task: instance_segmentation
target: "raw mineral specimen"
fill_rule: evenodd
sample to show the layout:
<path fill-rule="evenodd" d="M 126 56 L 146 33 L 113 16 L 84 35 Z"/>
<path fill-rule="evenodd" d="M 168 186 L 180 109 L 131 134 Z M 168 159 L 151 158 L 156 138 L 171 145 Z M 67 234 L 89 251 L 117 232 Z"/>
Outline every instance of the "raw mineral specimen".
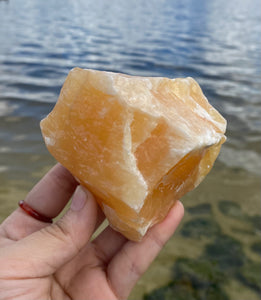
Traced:
<path fill-rule="evenodd" d="M 79 182 L 93 193 L 113 228 L 119 231 L 128 238 L 135 241 L 141 240 L 149 227 L 163 219 L 176 201 L 199 184 L 210 170 L 220 150 L 221 145 L 225 140 L 226 121 L 208 102 L 196 81 L 191 78 L 179 79 L 172 79 L 156 77 L 139 77 L 107 72 L 74 68 L 69 74 L 63 86 L 57 103 L 53 110 L 41 123 L 41 129 L 47 147 L 51 154 L 75 176 Z"/>

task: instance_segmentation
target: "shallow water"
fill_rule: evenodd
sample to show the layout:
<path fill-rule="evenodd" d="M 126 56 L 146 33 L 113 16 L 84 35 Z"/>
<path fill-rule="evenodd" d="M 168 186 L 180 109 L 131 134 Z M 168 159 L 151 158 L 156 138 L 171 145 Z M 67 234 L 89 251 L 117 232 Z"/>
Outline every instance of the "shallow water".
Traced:
<path fill-rule="evenodd" d="M 54 163 L 44 146 L 39 128 L 39 121 L 52 109 L 68 71 L 75 66 L 128 73 L 135 75 L 176 77 L 192 76 L 198 81 L 209 100 L 228 120 L 227 140 L 214 168 L 200 187 L 185 197 L 186 216 L 177 234 L 168 244 L 134 290 L 131 299 L 141 299 L 145 293 L 148 299 L 166 299 L 174 295 L 180 300 L 185 294 L 187 299 L 205 299 L 211 290 L 212 299 L 259 299 L 261 275 L 257 270 L 260 265 L 261 221 L 260 217 L 261 133 L 261 16 L 260 0 L 178 1 L 108 1 L 104 0 L 90 1 L 81 0 L 71 1 L 55 1 L 11 0 L 0 2 L 0 216 L 1 221 L 15 208 L 18 200 L 22 199 L 33 185 Z M 207 267 L 204 263 L 214 261 L 218 267 L 209 276 L 209 269 L 213 270 L 213 266 Z M 219 281 L 218 272 L 223 272 L 223 280 Z M 202 261 L 204 265 L 195 265 L 195 260 Z M 224 241 L 225 250 L 218 247 Z M 212 249 L 219 249 L 216 254 Z M 227 249 L 234 249 L 231 254 Z"/>

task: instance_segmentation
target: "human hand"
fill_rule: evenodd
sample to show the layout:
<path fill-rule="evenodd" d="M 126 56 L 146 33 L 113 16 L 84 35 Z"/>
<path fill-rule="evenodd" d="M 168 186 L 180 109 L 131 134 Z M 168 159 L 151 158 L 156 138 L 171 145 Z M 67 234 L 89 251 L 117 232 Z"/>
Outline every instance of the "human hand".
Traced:
<path fill-rule="evenodd" d="M 58 216 L 74 193 L 70 208 L 63 217 L 51 225 L 35 219 L 19 208 L 8 217 L 0 226 L 0 299 L 34 300 L 59 299 L 95 300 L 126 299 L 137 281 L 145 271 L 174 232 L 181 220 L 184 212 L 181 202 L 176 203 L 162 223 L 156 225 L 149 230 L 141 242 L 137 243 L 128 240 L 109 226 L 91 242 L 90 239 L 94 231 L 104 220 L 104 215 L 96 203 L 91 193 L 79 186 L 71 174 L 58 163 L 30 192 L 25 200 L 33 209 L 46 216 L 52 218 Z"/>

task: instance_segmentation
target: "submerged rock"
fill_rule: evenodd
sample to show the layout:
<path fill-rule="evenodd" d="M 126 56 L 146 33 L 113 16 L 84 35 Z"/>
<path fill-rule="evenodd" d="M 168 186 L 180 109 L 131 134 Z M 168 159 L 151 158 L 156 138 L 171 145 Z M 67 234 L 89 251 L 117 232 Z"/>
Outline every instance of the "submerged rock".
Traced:
<path fill-rule="evenodd" d="M 246 258 L 243 251 L 241 243 L 233 238 L 227 235 L 221 234 L 216 237 L 213 242 L 207 245 L 204 250 L 203 257 L 211 262 L 216 264 L 219 269 L 226 272 L 226 275 L 231 274 L 235 274 L 239 269 L 245 262 Z"/>
<path fill-rule="evenodd" d="M 189 281 L 194 288 L 204 287 L 208 287 L 214 284 L 218 284 L 224 282 L 224 277 L 222 272 L 217 267 L 215 263 L 209 261 L 202 258 L 196 260 L 190 259 L 182 258 L 178 259 L 174 265 L 173 272 L 173 278 L 182 278 L 183 281 Z"/>
<path fill-rule="evenodd" d="M 221 232 L 220 226 L 218 224 L 213 218 L 205 217 L 206 218 L 201 217 L 203 218 L 195 218 L 186 222 L 182 227 L 180 231 L 181 235 L 185 237 L 197 238 L 202 237 L 207 237 L 212 238 L 214 237 Z"/>
<path fill-rule="evenodd" d="M 208 214 L 208 216 L 211 212 L 211 205 L 208 203 L 204 203 L 191 207 L 187 207 L 186 209 L 189 213 L 194 215 L 195 214 Z"/>
<path fill-rule="evenodd" d="M 256 241 L 258 242 L 254 242 L 251 246 L 252 251 L 256 252 L 257 254 L 261 255 L 261 241 Z"/>
<path fill-rule="evenodd" d="M 246 285 L 254 289 L 258 292 L 259 292 L 259 296 L 261 293 L 261 265 L 260 263 L 252 262 L 248 262 L 248 263 L 241 267 L 238 276 L 241 282 Z"/>
<path fill-rule="evenodd" d="M 218 203 L 219 210 L 225 215 L 229 217 L 242 218 L 244 218 L 244 216 L 242 212 L 241 208 L 239 204 L 232 201 L 224 200 L 223 200 Z"/>

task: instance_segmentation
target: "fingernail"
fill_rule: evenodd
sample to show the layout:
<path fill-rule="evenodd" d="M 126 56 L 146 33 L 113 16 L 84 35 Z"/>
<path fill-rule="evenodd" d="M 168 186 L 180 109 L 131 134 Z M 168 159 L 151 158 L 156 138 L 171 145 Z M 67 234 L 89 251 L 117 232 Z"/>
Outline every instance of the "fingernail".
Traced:
<path fill-rule="evenodd" d="M 71 210 L 76 211 L 80 211 L 84 206 L 86 202 L 87 198 L 87 196 L 82 187 L 79 185 L 76 190 L 71 203 Z"/>

